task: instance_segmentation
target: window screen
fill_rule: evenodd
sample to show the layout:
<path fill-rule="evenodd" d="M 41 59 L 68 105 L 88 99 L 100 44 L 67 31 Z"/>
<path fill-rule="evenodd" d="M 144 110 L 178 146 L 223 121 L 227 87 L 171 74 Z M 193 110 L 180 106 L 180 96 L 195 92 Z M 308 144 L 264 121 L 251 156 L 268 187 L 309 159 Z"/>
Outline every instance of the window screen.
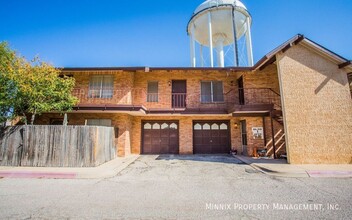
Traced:
<path fill-rule="evenodd" d="M 113 76 L 109 75 L 101 75 L 97 76 L 92 76 L 90 80 L 89 91 L 89 97 L 92 98 L 112 98 L 113 94 Z"/>
<path fill-rule="evenodd" d="M 158 102 L 158 82 L 148 82 L 147 95 L 147 102 Z"/>
<path fill-rule="evenodd" d="M 111 127 L 111 123 L 112 124 L 110 119 L 88 119 L 87 121 L 87 125 L 92 126 L 104 126 Z"/>
<path fill-rule="evenodd" d="M 222 102 L 224 101 L 223 92 L 223 83 L 220 81 L 214 81 L 212 82 L 213 90 L 213 101 L 216 102 Z"/>
<path fill-rule="evenodd" d="M 201 102 L 206 103 L 208 103 L 212 101 L 211 92 L 211 82 L 202 82 L 201 87 Z"/>
<path fill-rule="evenodd" d="M 222 102 L 224 101 L 223 90 L 223 83 L 220 81 L 212 81 L 208 82 L 201 82 L 201 102 L 204 103 L 218 102 Z"/>

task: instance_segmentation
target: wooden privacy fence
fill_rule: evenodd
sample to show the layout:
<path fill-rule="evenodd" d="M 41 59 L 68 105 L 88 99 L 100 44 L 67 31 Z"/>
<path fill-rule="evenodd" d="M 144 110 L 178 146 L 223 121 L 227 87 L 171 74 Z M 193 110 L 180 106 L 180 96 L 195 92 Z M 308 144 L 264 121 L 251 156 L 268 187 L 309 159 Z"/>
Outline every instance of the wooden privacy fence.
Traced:
<path fill-rule="evenodd" d="M 87 126 L 36 126 L 18 126 L 8 127 L 0 133 L 0 165 L 5 166 L 21 166 L 44 167 L 90 167 L 97 166 L 115 158 L 116 157 L 115 138 L 115 130 L 111 127 Z"/>

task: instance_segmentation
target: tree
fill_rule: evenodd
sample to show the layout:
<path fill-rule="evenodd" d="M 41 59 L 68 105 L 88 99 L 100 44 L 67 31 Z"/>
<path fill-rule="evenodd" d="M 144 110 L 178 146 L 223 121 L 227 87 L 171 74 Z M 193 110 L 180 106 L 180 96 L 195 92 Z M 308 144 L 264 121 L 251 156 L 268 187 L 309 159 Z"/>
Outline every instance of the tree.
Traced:
<path fill-rule="evenodd" d="M 5 122 L 9 116 L 13 106 L 13 102 L 15 98 L 16 91 L 12 77 L 17 69 L 16 65 L 18 64 L 18 60 L 15 53 L 9 49 L 6 42 L 1 42 L 0 45 L 0 123 Z"/>
<path fill-rule="evenodd" d="M 11 117 L 21 117 L 25 124 L 27 124 L 27 119 L 30 114 L 31 116 L 31 124 L 33 124 L 36 116 L 46 112 L 66 112 L 72 110 L 72 107 L 79 101 L 71 94 L 75 84 L 74 78 L 61 75 L 60 70 L 44 62 L 37 58 L 29 62 L 22 57 L 17 56 L 15 53 L 8 48 L 7 44 L 2 44 L 4 47 L 5 54 L 11 54 L 12 61 L 1 63 L 1 68 L 5 70 L 1 71 L 5 77 L 1 85 L 8 85 L 6 88 L 1 90 L 2 96 L 9 97 L 8 103 L 2 103 L 4 111 L 6 111 L 5 116 L 7 118 L 6 114 L 10 112 Z M 13 66 L 9 64 L 13 62 Z"/>

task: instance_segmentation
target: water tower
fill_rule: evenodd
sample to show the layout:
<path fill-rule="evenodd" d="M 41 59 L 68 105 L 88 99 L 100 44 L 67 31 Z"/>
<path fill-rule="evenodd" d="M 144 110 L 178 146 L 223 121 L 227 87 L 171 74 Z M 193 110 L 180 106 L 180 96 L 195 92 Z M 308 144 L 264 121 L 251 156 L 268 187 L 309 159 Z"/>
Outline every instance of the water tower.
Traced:
<path fill-rule="evenodd" d="M 203 67 L 207 66 L 214 67 L 214 50 L 216 53 L 217 58 L 216 63 L 218 67 L 233 66 L 253 66 L 253 59 L 251 35 L 251 25 L 252 21 L 251 16 L 244 5 L 240 0 L 207 0 L 196 9 L 188 24 L 187 31 L 190 37 L 191 53 L 191 67 L 201 66 Z"/>

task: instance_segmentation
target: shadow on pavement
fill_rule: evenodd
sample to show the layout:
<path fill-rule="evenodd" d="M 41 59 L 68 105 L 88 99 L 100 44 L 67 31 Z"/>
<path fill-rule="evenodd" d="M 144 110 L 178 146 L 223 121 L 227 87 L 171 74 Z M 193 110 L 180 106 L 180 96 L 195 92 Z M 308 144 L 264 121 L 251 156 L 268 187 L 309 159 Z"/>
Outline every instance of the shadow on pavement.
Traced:
<path fill-rule="evenodd" d="M 236 164 L 246 164 L 243 162 L 233 157 L 232 155 L 228 154 L 219 154 L 215 155 L 214 154 L 210 155 L 160 155 L 154 160 L 169 160 L 167 161 L 176 160 L 192 161 L 203 162 L 212 162 L 217 163 Z"/>

